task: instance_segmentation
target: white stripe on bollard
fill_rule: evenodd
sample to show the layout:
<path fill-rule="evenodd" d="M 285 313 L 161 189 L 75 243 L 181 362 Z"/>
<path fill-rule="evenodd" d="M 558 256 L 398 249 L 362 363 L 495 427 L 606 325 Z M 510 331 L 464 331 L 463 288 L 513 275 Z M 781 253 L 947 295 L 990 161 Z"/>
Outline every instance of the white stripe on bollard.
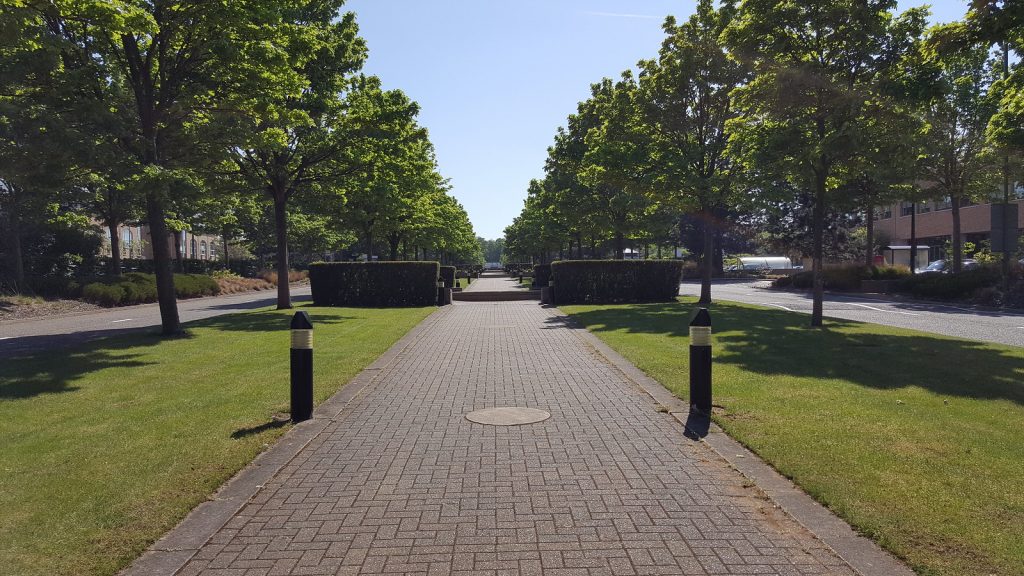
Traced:
<path fill-rule="evenodd" d="M 291 349 L 299 350 L 312 349 L 313 347 L 312 343 L 313 333 L 312 329 L 291 329 Z"/>

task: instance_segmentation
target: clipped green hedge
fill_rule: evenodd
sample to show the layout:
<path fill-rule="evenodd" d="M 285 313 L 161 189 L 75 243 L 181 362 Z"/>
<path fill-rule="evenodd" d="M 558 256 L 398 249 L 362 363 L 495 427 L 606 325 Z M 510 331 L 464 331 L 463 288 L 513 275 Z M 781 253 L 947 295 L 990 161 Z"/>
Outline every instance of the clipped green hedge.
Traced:
<path fill-rule="evenodd" d="M 533 285 L 534 289 L 546 287 L 551 277 L 551 264 L 540 264 L 533 267 Z"/>
<path fill-rule="evenodd" d="M 922 273 L 907 277 L 901 282 L 900 290 L 912 293 L 915 297 L 930 299 L 951 300 L 965 299 L 974 295 L 976 291 L 998 285 L 1002 279 L 1000 270 L 994 266 L 983 266 L 970 270 L 966 270 L 956 274 L 928 273 Z"/>
<path fill-rule="evenodd" d="M 111 277 L 85 284 L 80 291 L 83 300 L 110 307 L 131 305 L 155 302 L 157 298 L 155 275 L 135 272 L 119 277 Z M 220 291 L 218 283 L 211 276 L 188 274 L 175 274 L 174 279 L 176 296 L 181 299 L 215 295 Z"/>
<path fill-rule="evenodd" d="M 314 305 L 321 306 L 386 307 L 429 306 L 437 304 L 437 285 L 440 269 L 439 262 L 350 262 L 314 263 L 310 265 L 309 276 Z"/>
<path fill-rule="evenodd" d="M 455 266 L 440 266 L 439 271 L 439 279 L 444 282 L 445 286 L 451 288 L 455 287 L 456 270 L 457 270 Z"/>
<path fill-rule="evenodd" d="M 554 293 L 557 304 L 584 303 L 647 302 L 672 301 L 678 296 L 682 273 L 682 262 L 669 260 L 581 260 L 556 262 L 551 265 L 551 277 L 555 286 Z"/>

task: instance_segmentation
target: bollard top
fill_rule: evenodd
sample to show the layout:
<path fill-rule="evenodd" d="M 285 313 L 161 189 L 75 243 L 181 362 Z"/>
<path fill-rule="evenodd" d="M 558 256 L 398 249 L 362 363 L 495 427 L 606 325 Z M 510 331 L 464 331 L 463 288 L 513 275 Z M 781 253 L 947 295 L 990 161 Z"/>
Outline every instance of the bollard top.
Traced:
<path fill-rule="evenodd" d="M 705 326 L 709 327 L 712 325 L 711 318 L 707 308 L 702 308 L 698 309 L 698 310 L 689 324 L 689 326 Z"/>
<path fill-rule="evenodd" d="M 307 311 L 297 311 L 292 318 L 290 325 L 290 329 L 295 330 L 297 329 L 308 330 L 314 329 Z"/>

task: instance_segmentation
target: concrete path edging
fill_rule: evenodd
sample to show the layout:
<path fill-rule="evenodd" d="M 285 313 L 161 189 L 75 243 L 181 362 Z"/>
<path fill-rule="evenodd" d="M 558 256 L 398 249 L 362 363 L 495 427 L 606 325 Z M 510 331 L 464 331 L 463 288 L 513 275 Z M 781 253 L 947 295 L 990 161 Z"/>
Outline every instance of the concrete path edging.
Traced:
<path fill-rule="evenodd" d="M 753 482 L 770 500 L 832 550 L 853 569 L 863 576 L 915 576 L 914 571 L 871 540 L 857 533 L 850 525 L 819 503 L 754 453 L 712 423 L 702 441 L 731 466 Z M 591 346 L 630 381 L 666 409 L 685 429 L 689 416 L 689 408 L 686 403 L 658 382 L 646 374 L 576 321 L 556 308 L 550 307 L 579 338 Z"/>
<path fill-rule="evenodd" d="M 440 307 L 415 326 L 380 356 L 314 410 L 313 418 L 295 426 L 225 483 L 205 501 L 194 508 L 178 525 L 162 536 L 128 566 L 119 572 L 119 576 L 172 576 L 180 571 L 213 535 L 217 532 L 276 475 L 332 422 L 338 419 L 347 405 L 371 385 L 383 371 L 407 349 L 429 331 L 442 315 L 447 313 L 448 307 Z"/>

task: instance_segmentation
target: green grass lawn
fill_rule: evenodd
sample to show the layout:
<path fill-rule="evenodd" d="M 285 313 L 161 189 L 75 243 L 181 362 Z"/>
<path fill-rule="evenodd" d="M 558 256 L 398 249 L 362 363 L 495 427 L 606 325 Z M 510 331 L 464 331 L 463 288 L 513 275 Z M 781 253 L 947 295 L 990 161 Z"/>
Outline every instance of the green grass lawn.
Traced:
<path fill-rule="evenodd" d="M 714 399 L 717 423 L 855 527 L 904 559 L 921 574 L 948 575 L 1024 574 L 1024 349 L 961 340 L 876 325 L 826 319 L 827 329 L 807 329 L 808 316 L 732 303 L 716 303 L 712 310 L 715 334 Z M 685 399 L 688 386 L 688 323 L 694 300 L 683 299 L 682 303 L 604 306 L 566 306 L 562 308 L 641 369 Z"/>
<path fill-rule="evenodd" d="M 0 549 L 0 573 L 23 575 L 114 574 L 289 428 L 275 425 L 271 416 L 289 409 L 289 311 L 256 311 L 189 323 L 189 338 L 163 340 L 149 334 L 133 334 L 27 358 L 0 361 Z M 430 308 L 403 309 L 307 308 L 315 324 L 315 402 L 324 401 L 434 309 Z"/>

